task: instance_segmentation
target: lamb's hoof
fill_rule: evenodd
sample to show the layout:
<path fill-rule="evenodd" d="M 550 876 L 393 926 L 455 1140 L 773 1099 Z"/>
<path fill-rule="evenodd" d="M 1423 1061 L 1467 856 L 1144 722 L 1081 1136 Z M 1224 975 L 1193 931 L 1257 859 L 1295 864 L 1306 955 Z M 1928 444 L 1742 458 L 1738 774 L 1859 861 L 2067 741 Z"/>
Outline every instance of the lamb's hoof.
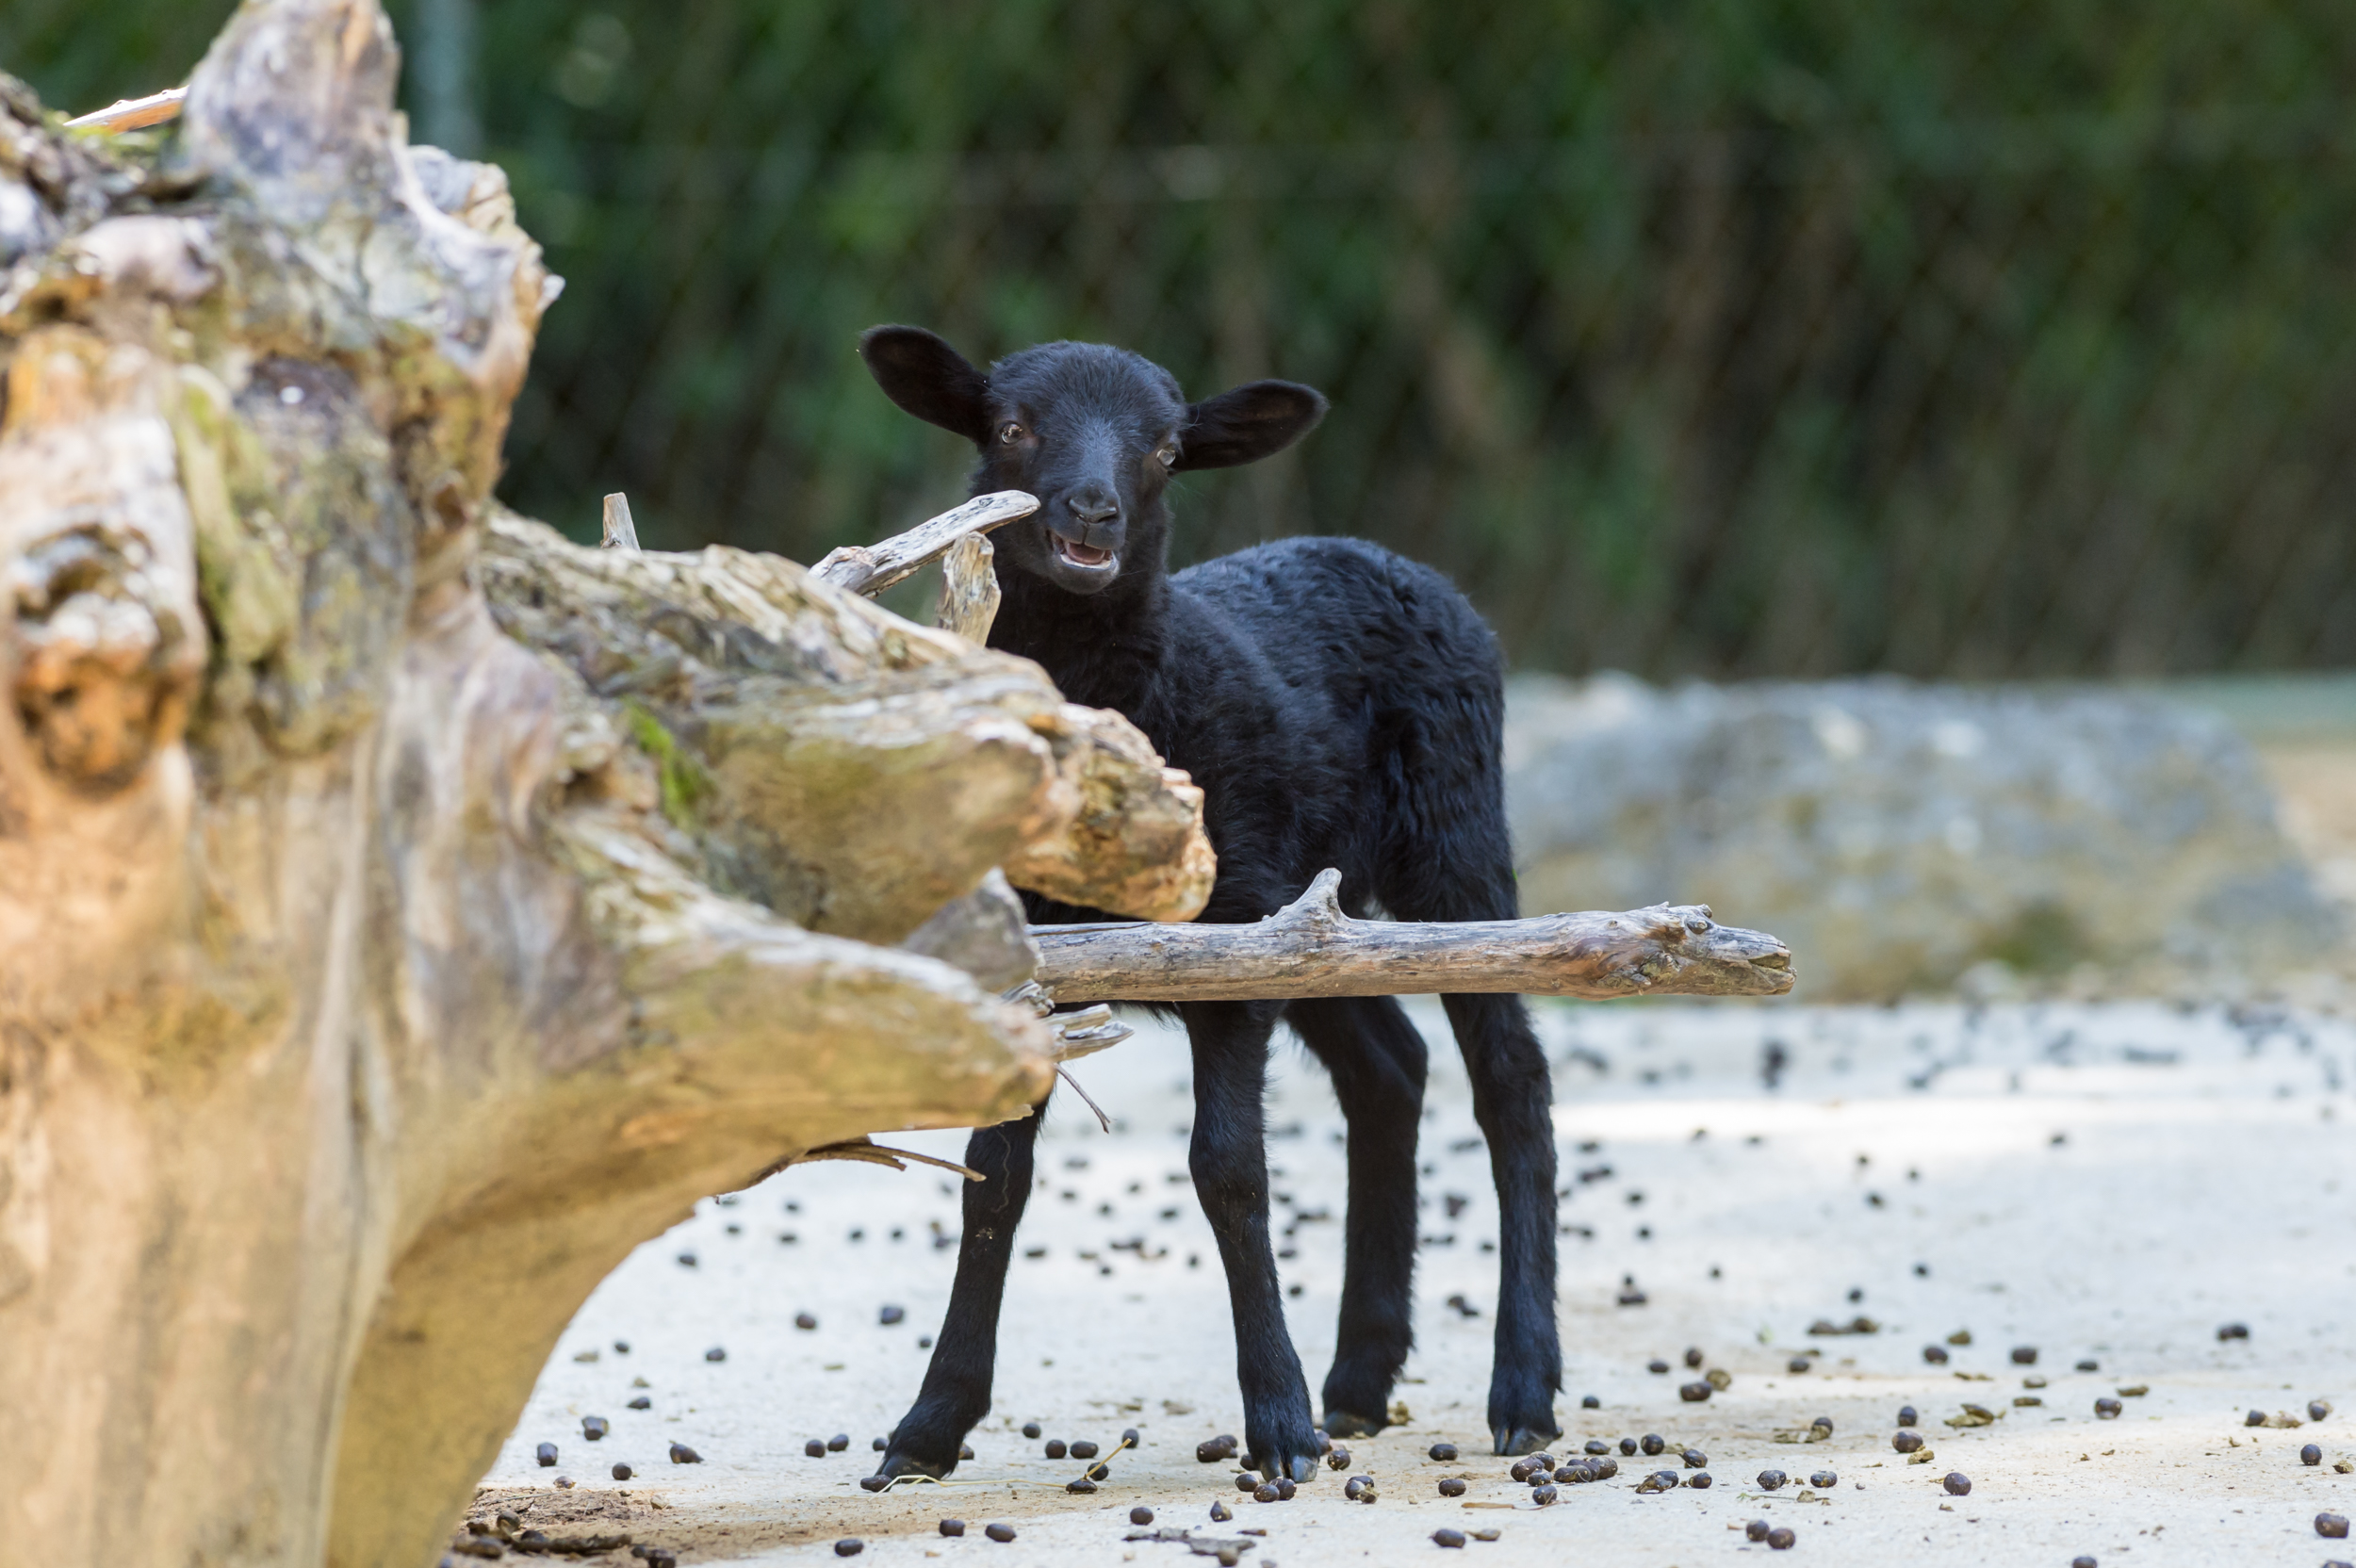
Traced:
<path fill-rule="evenodd" d="M 887 1454 L 874 1479 L 879 1478 L 887 1483 L 903 1476 L 920 1476 L 937 1479 L 942 1478 L 954 1472 L 957 1462 L 953 1458 L 944 1462 L 924 1460 L 913 1455 L 895 1451 Z"/>
<path fill-rule="evenodd" d="M 1281 1466 L 1271 1465 L 1253 1453 L 1246 1453 L 1241 1460 L 1241 1467 L 1245 1470 L 1254 1472 L 1272 1481 L 1281 1476 L 1289 1477 L 1296 1484 L 1311 1482 L 1317 1477 L 1319 1462 L 1317 1456 L 1297 1454 L 1286 1459 Z"/>
<path fill-rule="evenodd" d="M 1336 1441 L 1377 1435 L 1387 1428 L 1388 1421 L 1381 1416 L 1368 1416 L 1329 1408 L 1323 1425 L 1327 1433 Z"/>
<path fill-rule="evenodd" d="M 1558 1441 L 1562 1435 L 1559 1427 L 1542 1430 L 1530 1427 L 1498 1428 L 1493 1429 L 1496 1454 L 1502 1456 L 1530 1454 L 1546 1449 Z"/>

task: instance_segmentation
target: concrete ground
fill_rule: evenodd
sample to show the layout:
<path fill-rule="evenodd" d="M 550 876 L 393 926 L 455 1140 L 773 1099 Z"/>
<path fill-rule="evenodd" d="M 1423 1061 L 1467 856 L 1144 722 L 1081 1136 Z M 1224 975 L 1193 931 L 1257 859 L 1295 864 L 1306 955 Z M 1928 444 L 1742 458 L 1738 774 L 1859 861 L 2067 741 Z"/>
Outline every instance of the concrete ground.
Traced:
<path fill-rule="evenodd" d="M 2317 1512 L 2356 1513 L 2356 1251 L 2348 1244 L 2356 1030 L 2344 1021 L 2133 1005 L 1833 1009 L 1789 1005 L 1546 1005 L 1540 1016 L 1556 1066 L 1562 1181 L 1562 1444 L 1657 1433 L 1705 1451 L 1714 1487 L 1640 1496 L 1641 1457 L 1540 1511 L 1488 1449 L 1483 1415 L 1495 1286 L 1495 1205 L 1463 1075 L 1435 1006 L 1411 1004 L 1436 1051 L 1422 1141 L 1426 1234 L 1403 1426 L 1349 1446 L 1381 1500 L 1353 1506 L 1328 1474 L 1291 1502 L 1257 1506 L 1232 1489 L 1233 1466 L 1194 1462 L 1200 1439 L 1241 1429 L 1223 1280 L 1183 1173 L 1190 1104 L 1184 1038 L 1140 1019 L 1140 1037 L 1075 1070 L 1120 1126 L 1108 1136 L 1068 1092 L 1056 1097 L 1005 1315 L 996 1404 L 952 1484 L 868 1495 L 855 1485 L 917 1387 L 953 1276 L 956 1194 L 937 1170 L 807 1166 L 716 1203 L 630 1258 L 581 1310 L 487 1480 L 482 1511 L 529 1503 L 526 1524 L 605 1518 L 689 1562 L 814 1563 L 853 1535 L 875 1563 L 1181 1563 L 1185 1546 L 1126 1540 L 1132 1506 L 1153 1507 L 1157 1524 L 1249 1543 L 1242 1560 L 1287 1567 L 1438 1560 L 1434 1529 L 1497 1530 L 1467 1552 L 1490 1563 L 1696 1565 L 1769 1553 L 1741 1532 L 1754 1517 L 1793 1527 L 1801 1557 L 1835 1563 L 2317 1564 L 2356 1548 L 2317 1539 Z M 1281 1039 L 1269 1119 L 1293 1329 L 1314 1390 L 1330 1358 L 1341 1259 L 1339 1119 L 1320 1071 Z M 1016 1429 L 1033 1419 L 1062 1440 L 1143 1438 L 1093 1497 L 1065 1493 L 1080 1462 L 1050 1460 Z M 1705 1405 L 1678 1400 L 1688 1346 L 1733 1381 Z M 1890 1446 L 1898 1406 L 1914 1404 L 1936 1461 L 1910 1466 Z M 1840 1474 L 1828 1491 L 1762 1494 L 1753 1478 L 1764 1469 Z M 2317 1398 L 2344 1409 L 2299 1430 L 2245 1427 L 2246 1411 L 2303 1413 Z M 1863 1315 L 1877 1333 L 1812 1338 L 1811 1322 Z M 1975 1430 L 1946 1426 L 1969 1400 L 2003 1413 Z M 957 1134 L 885 1139 L 954 1156 Z M 2094 1400 L 2136 1386 L 2119 1419 L 2097 1420 Z M 804 1441 L 841 1433 L 849 1450 L 809 1459 Z M 1823 1414 L 1830 1442 L 1777 1442 Z M 1771 1041 L 1790 1062 L 1773 1089 L 1760 1072 Z M 581 1440 L 584 1414 L 614 1423 L 604 1442 Z M 961 1541 L 936 1533 L 943 1514 L 973 1522 Z M 1971 1332 L 1937 1367 L 1922 1348 Z M 666 1462 L 674 1440 L 700 1451 L 700 1465 Z M 1461 1501 L 1436 1495 L 1444 1475 L 1470 1481 Z M 1012 1545 L 982 1538 L 989 1521 L 1016 1527 Z M 541 1441 L 559 1445 L 555 1471 L 533 1462 Z M 1644 1304 L 1614 1304 L 1630 1278 Z"/>

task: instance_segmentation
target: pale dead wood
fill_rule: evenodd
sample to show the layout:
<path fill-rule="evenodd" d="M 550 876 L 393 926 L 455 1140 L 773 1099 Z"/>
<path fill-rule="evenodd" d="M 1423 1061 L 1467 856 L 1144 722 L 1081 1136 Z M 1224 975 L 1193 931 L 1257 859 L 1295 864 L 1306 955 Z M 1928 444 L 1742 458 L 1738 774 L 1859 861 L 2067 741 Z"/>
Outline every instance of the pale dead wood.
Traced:
<path fill-rule="evenodd" d="M 1003 862 L 1005 873 L 1013 885 L 1073 905 L 1159 921 L 1190 921 L 1206 905 L 1218 867 L 1203 823 L 1203 793 L 1183 770 L 1168 767 L 1142 732 L 1118 712 L 1066 704 L 1061 729 L 1052 738 L 1065 778 L 1075 798 L 1075 816 L 1066 832 L 1036 841 Z"/>
<path fill-rule="evenodd" d="M 1135 1032 L 1115 1018 L 1109 1004 L 1098 1004 L 1055 1013 L 1056 1001 L 1033 979 L 1005 993 L 1007 1001 L 1030 1007 L 1048 1023 L 1057 1038 L 1049 1053 L 1059 1065 L 1082 1058 L 1132 1037 Z"/>
<path fill-rule="evenodd" d="M 1120 713 L 1066 704 L 1062 725 L 1039 729 L 1054 746 L 1074 815 L 1068 830 L 1038 838 L 1006 858 L 1004 871 L 1013 885 L 1070 904 L 1159 921 L 1189 921 L 1206 905 L 1217 862 L 1203 822 L 1203 794 L 1184 770 L 1170 768 L 1140 731 Z M 944 585 L 937 624 L 975 644 L 985 643 L 1001 599 L 986 530 L 1032 513 L 1037 500 L 1021 491 L 986 495 L 879 545 L 836 550 L 810 570 L 813 577 L 866 595 L 879 592 L 939 554 L 944 559 Z"/>
<path fill-rule="evenodd" d="M 895 945 L 948 962 L 1013 1000 L 1036 970 L 1038 954 L 1027 934 L 1026 911 L 1019 895 L 999 871 L 991 869 L 973 891 L 945 904 Z"/>
<path fill-rule="evenodd" d="M 69 120 L 66 123 L 69 129 L 95 129 L 115 132 L 143 128 L 177 119 L 181 115 L 188 89 L 183 86 L 136 99 L 120 100 L 105 108 Z"/>
<path fill-rule="evenodd" d="M 1059 1067 L 1131 1038 L 1135 1032 L 1113 1017 L 1108 1005 L 1101 1004 L 1081 1009 L 1051 1015 L 1046 1021 L 1056 1038 L 1048 1052 Z"/>
<path fill-rule="evenodd" d="M 616 711 L 615 727 L 664 754 L 665 814 L 702 852 L 712 874 L 799 923 L 868 940 L 900 942 L 930 912 L 973 891 L 994 864 L 1015 881 L 1085 906 L 1145 918 L 1188 918 L 1203 906 L 1215 867 L 1202 823 L 1200 792 L 1169 778 L 1149 743 L 1120 716 L 1065 703 L 1037 664 L 898 618 L 788 561 L 716 547 L 695 552 L 598 550 L 572 545 L 543 525 L 492 509 L 474 570 L 497 621 L 510 634 L 560 659 Z M 876 820 L 875 799 L 893 791 L 908 813 L 898 825 Z"/>
<path fill-rule="evenodd" d="M 853 592 L 874 595 L 902 580 L 952 547 L 964 535 L 987 531 L 1037 511 L 1037 498 L 1020 490 L 981 495 L 905 532 L 867 546 L 842 547 L 822 559 L 810 570 L 820 580 Z"/>
<path fill-rule="evenodd" d="M 1003 596 L 993 569 L 994 548 L 986 535 L 977 532 L 961 535 L 943 555 L 943 589 L 935 625 L 978 645 L 986 642 Z"/>
<path fill-rule="evenodd" d="M 1786 994 L 1794 983 L 1787 948 L 1770 935 L 1716 924 L 1706 906 L 1662 905 L 1623 913 L 1584 912 L 1495 923 L 1396 923 L 1352 919 L 1338 906 L 1339 873 L 1328 869 L 1293 904 L 1256 923 L 1240 925 L 1124 923 L 1030 928 L 1041 956 L 1036 982 L 1058 1002 L 1240 1000 L 1398 994 L 1504 992 L 1608 999 L 1644 995 L 1769 996 Z"/>
<path fill-rule="evenodd" d="M 641 547 L 626 494 L 617 492 L 606 495 L 602 499 L 601 531 L 601 548 L 637 551 Z"/>
<path fill-rule="evenodd" d="M 1055 1013 L 1055 1001 L 1033 980 L 1006 992 L 1007 1000 L 1031 1006 L 1055 1033 L 1055 1042 L 1050 1051 L 1057 1062 L 1056 1074 L 1083 1101 L 1106 1133 L 1112 1132 L 1112 1120 L 1064 1065 L 1119 1043 L 1133 1037 L 1134 1031 L 1114 1018 L 1110 1006 L 1103 1004 Z"/>

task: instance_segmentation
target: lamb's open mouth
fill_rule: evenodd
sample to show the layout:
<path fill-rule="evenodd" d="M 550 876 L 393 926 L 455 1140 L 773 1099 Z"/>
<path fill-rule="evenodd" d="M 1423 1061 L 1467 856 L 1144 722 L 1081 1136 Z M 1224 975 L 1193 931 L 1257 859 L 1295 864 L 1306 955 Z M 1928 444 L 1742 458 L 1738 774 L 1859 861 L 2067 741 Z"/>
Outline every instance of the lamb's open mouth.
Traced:
<path fill-rule="evenodd" d="M 1051 534 L 1055 550 L 1061 560 L 1067 564 L 1088 569 L 1102 569 L 1111 564 L 1116 557 L 1113 551 L 1071 541 L 1058 534 Z"/>

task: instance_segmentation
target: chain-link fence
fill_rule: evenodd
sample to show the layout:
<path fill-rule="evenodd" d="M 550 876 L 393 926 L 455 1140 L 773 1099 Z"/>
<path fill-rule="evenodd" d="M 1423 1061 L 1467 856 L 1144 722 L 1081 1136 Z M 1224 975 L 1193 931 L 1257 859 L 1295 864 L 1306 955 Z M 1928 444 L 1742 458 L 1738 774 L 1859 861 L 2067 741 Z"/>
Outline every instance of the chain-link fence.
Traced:
<path fill-rule="evenodd" d="M 1370 535 L 1453 573 L 1527 664 L 1714 676 L 1890 670 L 1980 678 L 2356 664 L 2356 10 L 2344 0 L 1780 0 L 1410 4 L 1398 0 L 1205 0 L 1181 7 L 1077 0 L 411 0 L 400 6 L 419 139 L 481 136 L 570 286 L 549 320 L 510 444 L 509 499 L 585 533 L 600 491 L 627 488 L 651 543 L 724 541 L 805 558 L 900 527 L 958 495 L 966 455 L 885 402 L 855 361 L 856 332 L 880 319 L 929 324 L 982 357 L 1057 335 L 1118 340 L 1167 364 L 1191 391 L 1269 373 L 1319 384 L 1335 408 L 1308 444 L 1270 465 L 1181 484 L 1177 550 L 1191 558 L 1303 530 Z M 41 80 L 41 38 L 86 36 L 59 0 L 9 0 L 27 8 L 0 62 Z M 136 79 L 77 82 L 90 103 L 186 71 L 186 56 Z"/>

